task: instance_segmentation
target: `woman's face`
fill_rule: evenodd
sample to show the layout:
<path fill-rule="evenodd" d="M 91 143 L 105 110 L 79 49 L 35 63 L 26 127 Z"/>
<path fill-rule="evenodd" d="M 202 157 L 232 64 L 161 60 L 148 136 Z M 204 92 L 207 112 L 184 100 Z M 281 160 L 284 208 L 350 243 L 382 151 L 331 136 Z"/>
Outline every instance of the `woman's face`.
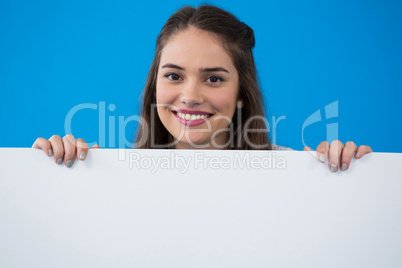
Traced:
<path fill-rule="evenodd" d="M 157 110 L 160 120 L 176 141 L 174 147 L 178 149 L 182 148 L 193 149 L 223 148 L 227 143 L 229 135 L 228 127 L 236 108 L 239 84 L 238 73 L 230 57 L 226 52 L 218 38 L 207 32 L 191 26 L 170 37 L 162 51 L 157 79 L 156 94 Z"/>

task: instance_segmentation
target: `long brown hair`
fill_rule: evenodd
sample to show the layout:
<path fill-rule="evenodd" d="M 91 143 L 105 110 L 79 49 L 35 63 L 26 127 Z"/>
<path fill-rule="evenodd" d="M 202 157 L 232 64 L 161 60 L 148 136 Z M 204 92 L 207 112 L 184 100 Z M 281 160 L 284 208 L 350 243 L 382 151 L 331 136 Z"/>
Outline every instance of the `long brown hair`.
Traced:
<path fill-rule="evenodd" d="M 252 50 L 255 44 L 254 31 L 244 23 L 239 21 L 233 14 L 214 6 L 203 4 L 196 8 L 189 6 L 182 7 L 168 19 L 157 38 L 155 54 L 150 69 L 143 94 L 143 99 L 141 107 L 141 122 L 138 127 L 135 148 L 149 149 L 156 148 L 171 148 L 166 145 L 173 141 L 173 137 L 163 125 L 155 110 L 156 98 L 156 83 L 162 50 L 170 37 L 178 32 L 186 29 L 190 26 L 212 33 L 219 37 L 222 42 L 224 48 L 231 57 L 239 75 L 239 98 L 243 103 L 243 108 L 236 109 L 230 126 L 234 130 L 230 137 L 230 149 L 246 150 L 253 149 L 260 149 L 271 150 L 271 145 L 265 123 L 265 107 L 262 94 L 259 88 L 256 69 Z M 255 130 L 246 132 L 245 125 L 250 129 Z"/>

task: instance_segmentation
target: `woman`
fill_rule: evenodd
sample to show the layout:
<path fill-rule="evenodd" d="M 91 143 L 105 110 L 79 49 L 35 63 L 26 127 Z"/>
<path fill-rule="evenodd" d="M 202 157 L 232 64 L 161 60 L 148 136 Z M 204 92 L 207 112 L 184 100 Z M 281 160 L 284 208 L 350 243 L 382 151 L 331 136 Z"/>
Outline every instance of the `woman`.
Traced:
<path fill-rule="evenodd" d="M 255 41 L 253 30 L 228 12 L 210 5 L 202 5 L 196 8 L 183 7 L 171 16 L 165 24 L 157 39 L 155 55 L 149 73 L 144 92 L 141 114 L 142 122 L 139 127 L 135 148 L 200 149 L 222 149 L 255 150 L 289 149 L 271 144 L 266 129 L 265 111 L 261 92 L 258 85 L 256 69 L 252 51 Z M 48 156 L 54 154 L 56 163 L 60 164 L 65 161 L 67 167 L 71 167 L 77 154 L 82 161 L 87 157 L 88 146 L 83 139 L 76 139 L 68 134 L 62 139 L 56 135 L 47 140 L 39 137 L 32 147 L 43 149 Z M 372 151 L 369 146 L 356 146 L 352 141 L 344 145 L 339 141 L 335 141 L 331 143 L 321 142 L 316 151 L 321 162 L 328 160 L 330 171 L 347 170 L 354 154 L 357 159 Z M 312 150 L 307 147 L 303 150 Z"/>

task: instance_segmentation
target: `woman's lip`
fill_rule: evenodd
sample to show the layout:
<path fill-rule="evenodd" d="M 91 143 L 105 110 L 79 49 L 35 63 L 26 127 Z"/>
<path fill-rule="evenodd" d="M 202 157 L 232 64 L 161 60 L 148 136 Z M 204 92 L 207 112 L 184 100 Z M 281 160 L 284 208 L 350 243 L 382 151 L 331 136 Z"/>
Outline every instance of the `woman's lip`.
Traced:
<path fill-rule="evenodd" d="M 172 111 L 173 114 L 180 123 L 187 126 L 197 126 L 202 124 L 206 122 L 212 115 L 202 119 L 194 120 L 187 120 L 182 118 L 178 116 L 176 111 Z"/>
<path fill-rule="evenodd" d="M 180 113 L 188 114 L 203 115 L 212 115 L 212 113 L 204 112 L 205 111 L 200 111 L 184 110 L 174 110 L 171 112 Z"/>

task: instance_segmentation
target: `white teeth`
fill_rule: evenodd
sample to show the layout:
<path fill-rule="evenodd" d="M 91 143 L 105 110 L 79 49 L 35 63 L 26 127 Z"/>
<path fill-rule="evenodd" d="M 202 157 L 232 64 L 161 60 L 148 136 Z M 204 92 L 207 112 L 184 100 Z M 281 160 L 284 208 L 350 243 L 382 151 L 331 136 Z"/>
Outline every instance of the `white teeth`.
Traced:
<path fill-rule="evenodd" d="M 198 115 L 193 114 L 189 114 L 179 113 L 178 111 L 177 116 L 179 117 L 186 120 L 191 120 L 189 121 L 204 119 L 208 117 L 208 115 L 204 115 L 196 114 Z"/>

